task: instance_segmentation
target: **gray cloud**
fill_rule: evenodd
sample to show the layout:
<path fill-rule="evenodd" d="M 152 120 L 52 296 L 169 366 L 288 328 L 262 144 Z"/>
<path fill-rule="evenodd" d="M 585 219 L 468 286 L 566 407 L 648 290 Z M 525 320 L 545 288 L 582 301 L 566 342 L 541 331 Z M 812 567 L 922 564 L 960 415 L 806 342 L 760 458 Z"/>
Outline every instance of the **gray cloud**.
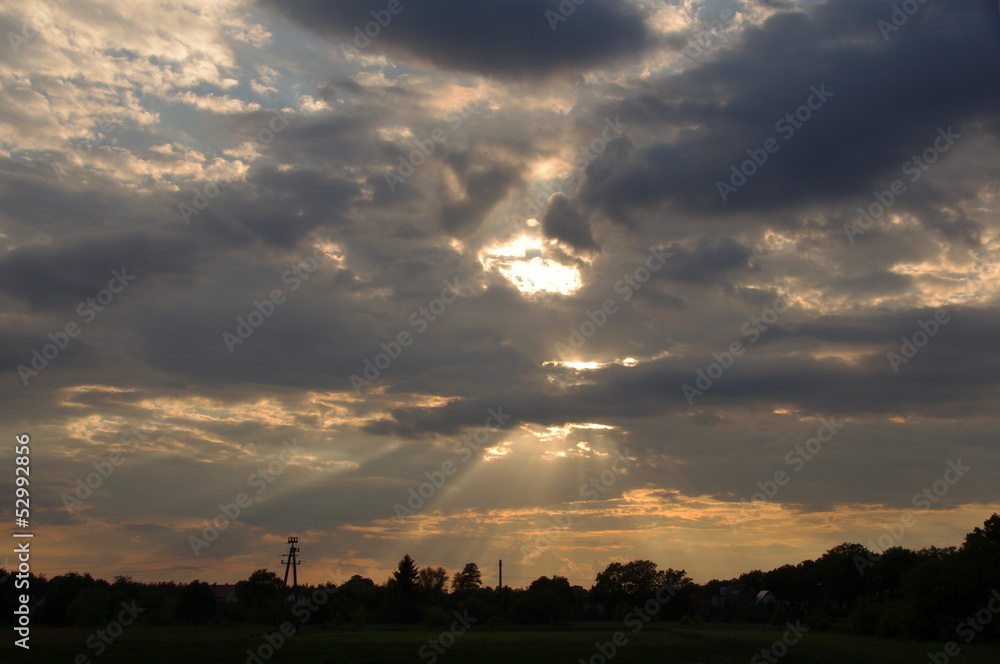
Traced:
<path fill-rule="evenodd" d="M 635 215 L 637 208 L 664 205 L 698 215 L 729 216 L 755 212 L 771 213 L 818 204 L 844 205 L 871 200 L 871 191 L 887 188 L 909 159 L 933 145 L 939 128 L 952 128 L 967 138 L 990 124 L 997 98 L 982 89 L 981 81 L 996 77 L 999 58 L 983 58 L 982 52 L 998 54 L 994 8 L 987 3 L 970 3 L 959 8 L 927 7 L 887 41 L 880 36 L 876 22 L 892 13 L 890 4 L 840 0 L 775 15 L 759 27 L 749 28 L 733 48 L 700 62 L 678 76 L 635 84 L 633 93 L 610 110 L 653 135 L 665 128 L 699 124 L 675 141 L 653 141 L 614 174 L 588 180 L 582 199 L 618 217 Z M 963 212 L 955 196 L 939 185 L 924 185 L 923 193 L 902 197 L 898 206 L 949 237 L 975 244 L 981 231 Z M 751 158 L 746 152 L 761 150 L 768 139 L 775 139 L 778 150 L 723 202 L 717 184 L 732 179 L 732 168 Z M 806 122 L 785 119 L 824 86 L 833 95 L 801 113 Z"/>
<path fill-rule="evenodd" d="M 560 13 L 560 3 L 549 0 L 512 0 L 500 3 L 451 0 L 428 3 L 401 2 L 399 14 L 388 14 L 385 1 L 355 0 L 334 3 L 267 0 L 269 4 L 314 31 L 335 36 L 338 43 L 383 49 L 446 69 L 455 69 L 489 75 L 532 78 L 608 65 L 615 58 L 637 55 L 653 44 L 652 34 L 637 10 L 630 4 L 595 0 L 579 5 L 568 2 L 562 4 L 575 10 L 569 15 Z M 356 28 L 363 33 L 368 23 L 375 21 L 371 12 L 379 13 L 385 26 L 376 23 L 368 32 L 377 36 L 368 40 L 356 36 Z M 551 20 L 546 12 L 553 12 L 558 18 Z"/>
<path fill-rule="evenodd" d="M 563 241 L 575 249 L 593 251 L 599 248 L 594 238 L 588 220 L 581 215 L 573 206 L 568 197 L 563 194 L 554 194 L 542 220 L 542 227 L 546 236 Z"/>

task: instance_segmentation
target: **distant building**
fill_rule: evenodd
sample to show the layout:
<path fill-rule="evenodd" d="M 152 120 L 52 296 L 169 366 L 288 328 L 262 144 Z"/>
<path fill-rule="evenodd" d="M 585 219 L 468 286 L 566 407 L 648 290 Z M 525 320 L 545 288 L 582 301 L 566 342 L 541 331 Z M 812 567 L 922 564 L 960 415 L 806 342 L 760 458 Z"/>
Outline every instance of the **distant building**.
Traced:
<path fill-rule="evenodd" d="M 712 598 L 712 602 L 713 606 L 722 606 L 739 602 L 742 596 L 745 596 L 749 588 L 745 586 L 730 585 L 720 587 L 718 596 Z"/>
<path fill-rule="evenodd" d="M 235 592 L 236 584 L 212 584 L 211 588 L 217 599 L 225 602 L 234 603 L 238 601 Z"/>
<path fill-rule="evenodd" d="M 756 598 L 756 604 L 761 605 L 767 605 L 778 602 L 777 598 L 771 591 L 763 590 L 758 592 Z"/>

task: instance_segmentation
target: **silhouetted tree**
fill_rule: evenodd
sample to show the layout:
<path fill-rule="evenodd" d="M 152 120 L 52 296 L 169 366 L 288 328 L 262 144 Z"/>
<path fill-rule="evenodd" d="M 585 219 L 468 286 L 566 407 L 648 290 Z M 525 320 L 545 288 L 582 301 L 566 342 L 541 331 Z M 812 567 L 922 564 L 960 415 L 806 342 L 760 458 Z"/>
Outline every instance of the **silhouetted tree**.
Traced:
<path fill-rule="evenodd" d="M 958 600 L 967 611 L 963 616 L 975 613 L 987 605 L 991 598 L 990 590 L 1000 587 L 1000 516 L 994 514 L 983 523 L 983 528 L 976 527 L 967 535 L 963 544 L 952 559 L 952 581 Z"/>
<path fill-rule="evenodd" d="M 471 592 L 480 588 L 482 584 L 481 579 L 481 573 L 476 563 L 469 562 L 465 565 L 462 571 L 456 574 L 452 581 L 452 588 L 453 592 L 462 593 Z"/>
<path fill-rule="evenodd" d="M 533 581 L 525 592 L 521 593 L 515 601 L 512 610 L 514 619 L 523 623 L 548 623 L 564 621 L 568 619 L 573 598 L 573 592 L 567 578 L 556 575 L 551 578 L 544 576 Z"/>
<path fill-rule="evenodd" d="M 81 575 L 75 572 L 69 572 L 66 574 L 54 577 L 50 582 L 44 600 L 36 609 L 35 617 L 39 622 L 55 626 L 69 626 L 75 623 L 77 608 L 73 604 L 78 595 L 84 590 L 96 587 L 98 583 L 88 574 Z"/>
<path fill-rule="evenodd" d="M 819 573 L 819 581 L 823 600 L 827 607 L 843 612 L 849 610 L 861 593 L 865 584 L 864 578 L 858 571 L 857 559 L 872 559 L 872 553 L 863 545 L 856 543 L 843 543 L 827 551 L 816 561 Z"/>
<path fill-rule="evenodd" d="M 983 528 L 975 527 L 972 532 L 968 533 L 961 550 L 965 551 L 972 550 L 981 548 L 994 553 L 1000 548 L 1000 515 L 995 513 L 983 523 Z"/>
<path fill-rule="evenodd" d="M 433 568 L 431 567 L 426 567 L 419 570 L 418 577 L 418 584 L 424 590 L 431 593 L 444 593 L 449 577 L 446 569 L 442 567 Z"/>
<path fill-rule="evenodd" d="M 236 583 L 235 594 L 238 601 L 244 604 L 249 608 L 272 604 L 279 596 L 280 592 L 284 585 L 283 580 L 276 573 L 263 569 L 258 569 L 252 573 L 248 579 Z"/>
<path fill-rule="evenodd" d="M 866 588 L 876 600 L 885 601 L 900 599 L 902 591 L 902 578 L 905 573 L 917 565 L 921 559 L 919 554 L 899 546 L 886 549 L 870 568 L 864 568 L 867 584 Z"/>
<path fill-rule="evenodd" d="M 692 583 L 683 570 L 669 570 L 658 571 L 656 564 L 648 560 L 637 560 L 624 564 L 616 562 L 609 564 L 605 570 L 597 575 L 591 591 L 594 598 L 609 608 L 614 607 L 619 602 L 624 601 L 634 605 L 652 595 L 664 585 L 680 586 Z"/>
<path fill-rule="evenodd" d="M 386 593 L 383 604 L 383 613 L 388 620 L 408 623 L 416 621 L 418 614 L 416 607 L 417 568 L 412 558 L 407 554 L 399 561 L 397 569 L 386 583 Z"/>
<path fill-rule="evenodd" d="M 217 600 L 209 584 L 196 579 L 190 583 L 182 587 L 178 594 L 175 615 L 178 621 L 190 624 L 201 624 L 215 616 Z"/>
<path fill-rule="evenodd" d="M 235 589 L 236 598 L 247 610 L 246 619 L 253 623 L 267 623 L 273 620 L 278 604 L 282 600 L 281 595 L 284 584 L 283 580 L 276 573 L 263 569 L 258 569 L 252 573 L 248 579 L 237 582 Z"/>
<path fill-rule="evenodd" d="M 752 570 L 752 571 L 741 574 L 738 579 L 740 583 L 751 587 L 756 591 L 764 590 L 765 580 L 764 573 L 760 570 Z"/>
<path fill-rule="evenodd" d="M 792 601 L 798 599 L 797 594 L 797 570 L 795 565 L 785 564 L 785 565 L 765 573 L 763 581 L 763 587 L 759 590 L 770 590 L 775 596 L 784 601 Z"/>
<path fill-rule="evenodd" d="M 399 561 L 397 570 L 392 574 L 396 585 L 404 596 L 412 595 L 417 586 L 418 571 L 413 559 L 407 554 Z"/>
<path fill-rule="evenodd" d="M 373 608 L 377 598 L 377 592 L 375 583 L 371 579 L 358 575 L 354 575 L 341 586 L 342 594 L 351 600 L 355 604 L 361 604 L 368 608 Z"/>
<path fill-rule="evenodd" d="M 328 602 L 330 614 L 335 622 L 343 622 L 352 621 L 356 624 L 363 624 L 377 604 L 378 598 L 378 589 L 372 580 L 359 575 L 355 575 L 339 587 L 337 593 L 332 596 Z"/>
<path fill-rule="evenodd" d="M 75 615 L 74 625 L 78 627 L 91 628 L 100 627 L 107 623 L 112 596 L 109 590 L 99 585 L 79 591 L 70 606 Z"/>

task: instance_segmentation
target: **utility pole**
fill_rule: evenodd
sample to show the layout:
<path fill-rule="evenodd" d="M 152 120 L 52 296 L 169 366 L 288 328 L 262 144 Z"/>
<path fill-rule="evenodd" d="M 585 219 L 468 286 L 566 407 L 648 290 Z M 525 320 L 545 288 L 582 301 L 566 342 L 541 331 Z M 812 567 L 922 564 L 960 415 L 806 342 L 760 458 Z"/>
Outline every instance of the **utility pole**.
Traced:
<path fill-rule="evenodd" d="M 276 622 L 276 628 L 280 625 L 288 583 L 289 570 L 292 570 L 293 580 L 293 603 L 297 598 L 297 566 L 301 563 L 297 558 L 297 554 L 300 550 L 296 545 L 298 542 L 298 537 L 288 537 L 288 543 L 290 547 L 286 560 L 280 561 L 286 566 L 283 585 L 280 592 Z"/>
<path fill-rule="evenodd" d="M 499 588 L 503 588 L 502 571 L 502 559 L 500 559 L 499 562 Z"/>

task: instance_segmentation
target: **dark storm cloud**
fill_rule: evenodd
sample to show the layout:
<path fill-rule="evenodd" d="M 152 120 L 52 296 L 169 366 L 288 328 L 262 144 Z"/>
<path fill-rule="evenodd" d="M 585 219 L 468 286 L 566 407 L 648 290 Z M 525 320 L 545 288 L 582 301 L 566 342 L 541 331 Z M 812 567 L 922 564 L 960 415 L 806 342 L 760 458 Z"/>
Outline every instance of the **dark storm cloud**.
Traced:
<path fill-rule="evenodd" d="M 349 206 L 351 198 L 359 194 L 359 186 L 355 183 L 331 175 L 325 172 L 310 170 L 298 170 L 282 172 L 272 168 L 262 168 L 255 171 L 250 179 L 246 198 L 239 199 L 241 204 L 230 209 L 233 220 L 268 242 L 289 248 L 317 228 L 324 225 L 337 225 L 343 223 L 343 214 Z"/>
<path fill-rule="evenodd" d="M 755 4 L 766 7 L 785 10 L 794 8 L 794 3 L 788 0 L 750 0 Z"/>
<path fill-rule="evenodd" d="M 289 249 L 303 241 L 306 236 L 323 227 L 330 228 L 346 224 L 351 202 L 360 195 L 360 184 L 331 174 L 328 169 L 297 163 L 292 169 L 279 169 L 272 165 L 254 165 L 247 176 L 246 181 L 228 185 L 201 209 L 195 209 L 191 189 L 177 193 L 175 206 L 187 206 L 186 218 L 190 223 L 188 230 L 200 238 L 208 234 L 217 250 L 224 251 L 226 246 L 246 246 L 260 241 L 268 245 Z M 321 145 L 315 148 L 317 155 L 323 149 Z"/>
<path fill-rule="evenodd" d="M 940 129 L 953 128 L 962 141 L 973 141 L 982 121 L 990 122 L 995 131 L 1000 88 L 982 84 L 1000 76 L 1000 54 L 995 5 L 990 2 L 926 4 L 900 30 L 883 39 L 876 22 L 892 15 L 892 3 L 863 0 L 837 0 L 775 15 L 759 27 L 748 27 L 738 43 L 676 76 L 635 85 L 630 97 L 610 108 L 638 131 L 646 131 L 655 141 L 637 152 L 629 165 L 605 176 L 588 178 L 581 198 L 613 215 L 625 216 L 637 209 L 667 203 L 696 214 L 725 216 L 750 211 L 775 211 L 797 206 L 859 202 L 898 178 L 925 193 L 900 197 L 896 210 L 914 213 L 927 225 L 973 244 L 979 239 L 979 226 L 961 213 L 955 195 L 933 183 L 933 176 L 915 185 L 900 172 L 908 160 L 933 145 Z M 717 182 L 729 183 L 733 168 L 750 158 L 747 149 L 768 158 L 751 177 L 721 198 Z M 809 102 L 815 107 L 802 112 L 812 117 L 797 127 L 783 118 Z M 656 142 L 655 135 L 670 125 L 683 130 L 676 141 Z M 768 138 L 776 141 L 777 153 L 760 153 Z M 940 162 L 946 164 L 951 154 L 943 153 Z"/>
<path fill-rule="evenodd" d="M 349 285 L 333 283 L 336 278 L 323 263 L 306 282 L 287 270 L 304 263 L 293 255 L 275 269 L 262 266 L 237 266 L 225 263 L 219 269 L 228 273 L 227 277 L 178 299 L 170 298 L 155 305 L 139 306 L 133 316 L 133 325 L 140 339 L 145 360 L 153 367 L 217 386 L 242 382 L 261 384 L 346 388 L 348 377 L 372 333 L 370 322 L 358 320 L 348 313 L 355 308 Z M 240 316 L 244 320 L 255 308 L 254 301 L 265 302 L 276 288 L 282 290 L 281 304 L 275 306 L 272 315 L 244 341 L 226 344 L 223 333 L 236 335 Z M 238 282 L 251 288 L 243 291 Z"/>
<path fill-rule="evenodd" d="M 36 310 L 71 306 L 108 288 L 109 281 L 116 280 L 115 288 L 122 289 L 112 271 L 118 271 L 130 285 L 130 278 L 166 277 L 191 274 L 195 266 L 198 247 L 193 241 L 136 231 L 90 237 L 53 247 L 28 246 L 9 252 L 0 259 L 0 281 L 4 292 L 23 301 Z"/>
<path fill-rule="evenodd" d="M 30 159 L 0 159 L 0 194 L 4 202 L 3 213 L 10 223 L 6 224 L 6 232 L 21 244 L 30 244 L 47 235 L 84 237 L 91 233 L 100 233 L 131 228 L 137 219 L 149 219 L 163 210 L 157 209 L 158 199 L 153 202 L 133 196 L 130 192 L 124 191 L 116 180 L 95 172 L 87 173 L 86 186 L 81 186 L 81 171 L 65 154 L 47 152 Z M 67 164 L 64 172 L 58 169 Z"/>
<path fill-rule="evenodd" d="M 653 37 L 637 10 L 627 3 L 604 0 L 591 0 L 578 6 L 569 0 L 561 3 L 575 10 L 565 20 L 551 19 L 550 10 L 563 19 L 558 0 L 507 0 L 500 2 L 473 0 L 401 1 L 397 15 L 388 14 L 386 0 L 345 0 L 337 2 L 274 0 L 262 0 L 264 4 L 274 6 L 311 30 L 335 36 L 336 41 L 365 48 L 383 49 L 430 63 L 440 68 L 512 77 L 543 77 L 556 73 L 607 65 L 616 58 L 639 54 L 652 45 Z M 385 27 L 374 25 L 370 47 L 365 39 L 356 38 L 355 28 L 365 29 L 367 23 L 374 22 L 373 11 L 382 16 Z"/>
<path fill-rule="evenodd" d="M 692 251 L 674 244 L 668 251 L 673 254 L 664 266 L 665 274 L 678 281 L 705 284 L 720 281 L 731 271 L 750 270 L 754 269 L 751 260 L 753 250 L 728 237 L 714 238 L 700 238 Z"/>
<path fill-rule="evenodd" d="M 565 194 L 557 193 L 551 198 L 547 209 L 542 220 L 542 229 L 546 236 L 562 241 L 575 249 L 592 251 L 600 249 L 593 236 L 589 222 L 580 213 Z"/>

